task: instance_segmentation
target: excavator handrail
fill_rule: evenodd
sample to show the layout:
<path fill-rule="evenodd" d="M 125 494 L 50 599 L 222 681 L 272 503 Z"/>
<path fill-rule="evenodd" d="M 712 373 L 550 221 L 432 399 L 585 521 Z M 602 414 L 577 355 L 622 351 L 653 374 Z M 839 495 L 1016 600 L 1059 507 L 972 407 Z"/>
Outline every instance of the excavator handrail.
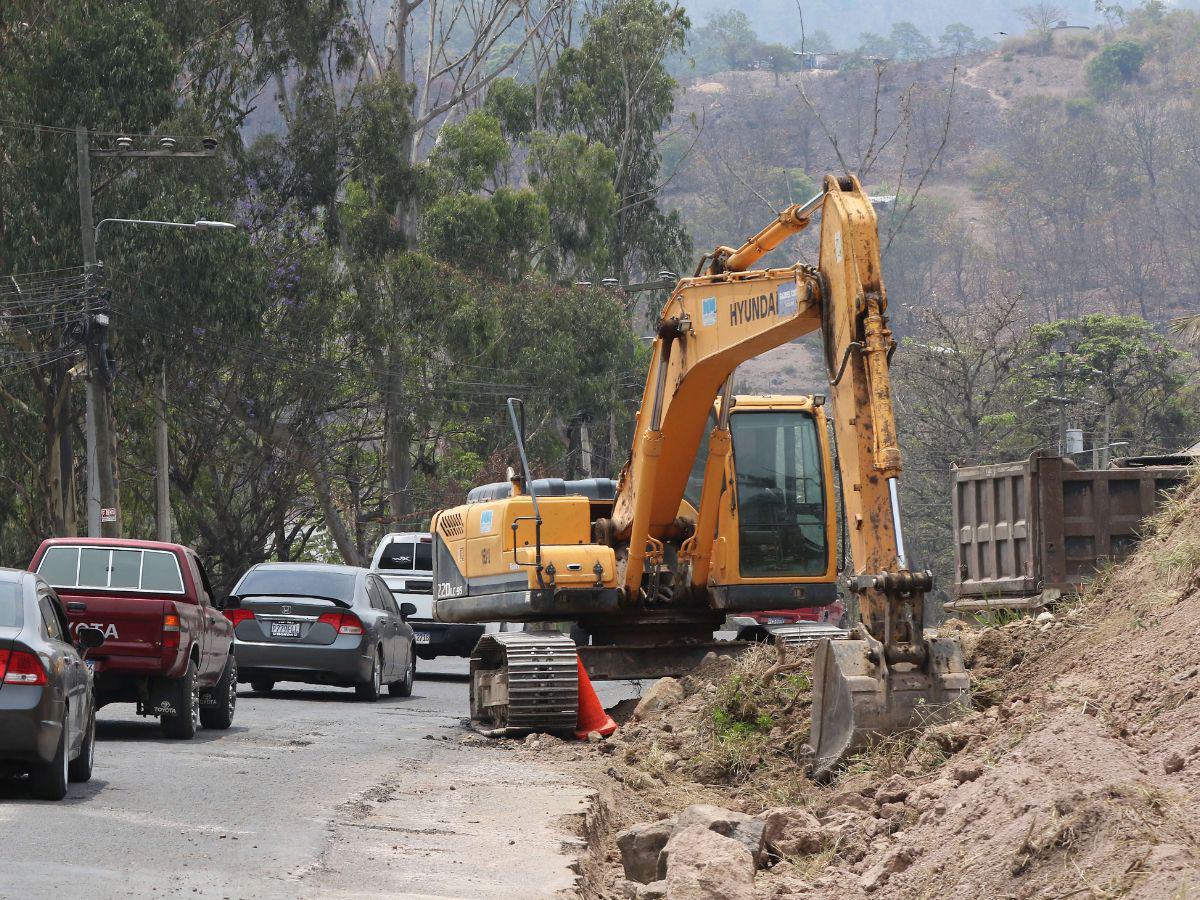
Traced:
<path fill-rule="evenodd" d="M 518 453 L 521 464 L 524 481 L 523 489 L 528 493 L 533 507 L 533 516 L 518 516 L 513 519 L 512 528 L 514 540 L 513 551 L 514 562 L 517 566 L 530 564 L 520 562 L 517 558 L 517 545 L 516 540 L 519 522 L 525 520 L 533 520 L 535 529 L 535 560 L 534 565 L 540 589 L 545 590 L 543 574 L 541 536 L 542 519 L 540 513 L 536 491 L 529 467 L 524 441 L 525 436 L 524 421 L 524 403 L 520 398 L 509 397 L 506 403 L 516 439 Z M 516 408 L 519 404 L 521 411 L 519 422 Z"/>

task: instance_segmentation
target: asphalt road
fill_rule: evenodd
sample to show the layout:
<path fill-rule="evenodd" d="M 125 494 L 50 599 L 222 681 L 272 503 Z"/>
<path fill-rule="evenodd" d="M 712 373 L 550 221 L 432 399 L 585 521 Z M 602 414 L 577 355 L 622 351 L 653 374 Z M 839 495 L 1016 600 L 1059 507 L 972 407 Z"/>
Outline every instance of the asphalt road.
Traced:
<path fill-rule="evenodd" d="M 224 733 L 204 730 L 190 743 L 163 739 L 156 721 L 135 717 L 132 706 L 118 705 L 101 709 L 94 779 L 87 785 L 72 785 L 66 801 L 51 803 L 30 800 L 20 779 L 0 782 L 0 898 L 167 896 L 230 898 L 359 897 L 547 897 L 571 888 L 575 876 L 569 867 L 579 847 L 564 817 L 582 812 L 587 794 L 564 774 L 540 766 L 460 727 L 467 712 L 466 663 L 455 660 L 423 664 L 412 698 L 385 698 L 374 704 L 357 701 L 353 691 L 283 684 L 268 696 L 255 695 L 243 686 L 233 727 Z M 606 703 L 634 693 L 630 685 L 608 685 L 600 692 Z"/>

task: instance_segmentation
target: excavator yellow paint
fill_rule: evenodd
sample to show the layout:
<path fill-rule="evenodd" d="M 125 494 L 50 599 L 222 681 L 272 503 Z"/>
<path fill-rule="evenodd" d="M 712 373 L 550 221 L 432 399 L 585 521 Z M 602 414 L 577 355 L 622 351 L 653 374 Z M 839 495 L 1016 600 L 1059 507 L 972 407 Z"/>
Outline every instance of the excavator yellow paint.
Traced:
<path fill-rule="evenodd" d="M 814 671 L 813 773 L 823 777 L 849 752 L 874 737 L 959 710 L 969 687 L 958 644 L 924 635 L 923 604 L 932 576 L 911 568 L 903 541 L 897 484 L 902 469 L 888 365 L 895 343 L 888 327 L 875 212 L 856 178 L 827 176 L 816 199 L 790 208 L 739 248 L 719 247 L 701 261 L 693 277 L 681 279 L 662 310 L 629 459 L 616 482 L 534 483 L 518 438 L 523 467 L 509 482 L 475 489 L 466 505 L 435 514 L 435 615 L 447 622 L 575 620 L 592 635 L 581 656 L 614 678 L 674 673 L 711 647 L 712 628 L 730 611 L 816 605 L 832 601 L 838 579 L 832 457 L 825 416 L 833 423 L 851 563 L 842 583 L 858 597 L 860 616 L 851 640 L 822 641 Z M 484 637 L 472 663 L 472 708 L 510 726 L 557 727 L 567 720 L 575 645 L 544 635 Z M 738 364 L 812 331 L 821 333 L 830 385 L 828 403 L 811 397 L 732 397 L 730 386 Z M 819 265 L 749 270 L 763 256 L 820 214 Z"/>

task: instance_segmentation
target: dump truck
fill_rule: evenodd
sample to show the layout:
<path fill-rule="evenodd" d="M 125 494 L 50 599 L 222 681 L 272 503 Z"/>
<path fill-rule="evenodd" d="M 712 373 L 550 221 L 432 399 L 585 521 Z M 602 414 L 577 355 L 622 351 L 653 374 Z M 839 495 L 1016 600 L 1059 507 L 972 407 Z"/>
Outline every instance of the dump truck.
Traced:
<path fill-rule="evenodd" d="M 1109 469 L 1082 470 L 1070 458 L 1039 450 L 1025 460 L 980 466 L 956 467 L 950 470 L 955 548 L 955 579 L 952 599 L 945 607 L 954 612 L 971 612 L 992 609 L 1036 610 L 1079 592 L 1103 566 L 1123 560 L 1136 548 L 1144 521 L 1169 492 L 1186 481 L 1197 458 L 1189 450 L 1165 456 L 1119 458 Z"/>

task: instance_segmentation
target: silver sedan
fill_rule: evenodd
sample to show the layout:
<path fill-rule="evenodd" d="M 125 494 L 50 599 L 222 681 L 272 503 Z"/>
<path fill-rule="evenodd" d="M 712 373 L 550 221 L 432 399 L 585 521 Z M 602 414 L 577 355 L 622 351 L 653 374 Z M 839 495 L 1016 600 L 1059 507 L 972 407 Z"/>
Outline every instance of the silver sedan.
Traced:
<path fill-rule="evenodd" d="M 263 563 L 248 569 L 225 602 L 223 611 L 234 625 L 234 648 L 240 682 L 249 682 L 256 692 L 268 692 L 280 681 L 353 686 L 362 699 L 377 700 L 385 684 L 395 696 L 411 695 L 416 665 L 413 631 L 406 619 L 416 611 L 411 603 L 398 603 L 379 576 L 364 568 L 312 563 Z"/>

